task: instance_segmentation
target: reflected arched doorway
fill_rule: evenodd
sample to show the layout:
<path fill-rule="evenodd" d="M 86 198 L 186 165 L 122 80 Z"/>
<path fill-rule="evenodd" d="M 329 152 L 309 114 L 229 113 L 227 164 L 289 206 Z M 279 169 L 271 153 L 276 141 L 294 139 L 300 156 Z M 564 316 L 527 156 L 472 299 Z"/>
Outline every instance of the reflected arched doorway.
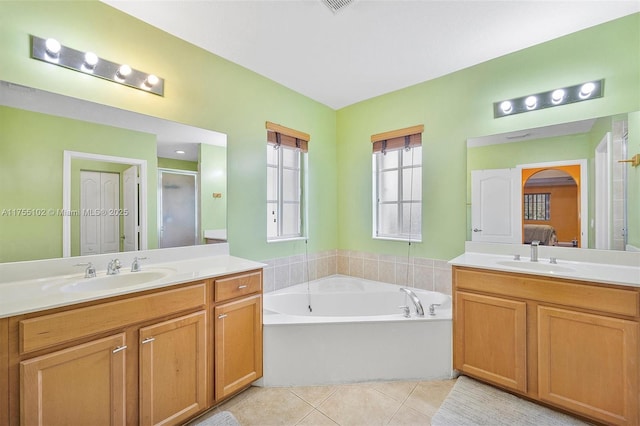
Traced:
<path fill-rule="evenodd" d="M 523 242 L 527 244 L 534 240 L 541 241 L 541 244 L 579 247 L 582 246 L 581 235 L 580 206 L 580 165 L 560 166 L 523 169 L 522 173 L 523 199 Z"/>

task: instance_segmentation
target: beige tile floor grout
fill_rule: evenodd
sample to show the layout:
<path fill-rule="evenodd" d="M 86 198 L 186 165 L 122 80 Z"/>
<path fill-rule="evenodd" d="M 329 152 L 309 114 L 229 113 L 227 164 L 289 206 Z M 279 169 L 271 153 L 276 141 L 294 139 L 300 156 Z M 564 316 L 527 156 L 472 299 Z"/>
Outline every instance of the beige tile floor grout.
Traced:
<path fill-rule="evenodd" d="M 274 388 L 252 387 L 229 400 L 190 424 L 196 426 L 209 416 L 221 411 L 230 411 L 242 426 L 267 426 L 271 425 L 296 426 L 312 426 L 427 425 L 452 388 L 456 380 L 436 380 L 432 381 L 409 381 L 358 383 L 354 384 L 300 387 L 280 387 Z"/>

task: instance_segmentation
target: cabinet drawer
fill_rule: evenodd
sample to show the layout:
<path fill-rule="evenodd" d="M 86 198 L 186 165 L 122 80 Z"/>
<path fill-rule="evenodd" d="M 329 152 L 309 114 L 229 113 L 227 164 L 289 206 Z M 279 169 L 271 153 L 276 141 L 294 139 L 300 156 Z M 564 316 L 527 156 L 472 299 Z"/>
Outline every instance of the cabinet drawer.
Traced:
<path fill-rule="evenodd" d="M 454 268 L 454 281 L 456 289 L 472 290 L 497 294 L 501 295 L 569 306 L 617 315 L 636 317 L 640 315 L 640 294 L 637 290 L 603 286 L 595 284 L 555 278 L 536 278 L 530 275 L 504 273 L 458 268 Z"/>
<path fill-rule="evenodd" d="M 190 286 L 96 305 L 23 320 L 19 322 L 20 342 L 20 354 L 45 348 L 84 337 L 133 324 L 146 320 L 163 316 L 206 305 L 206 291 L 204 282 Z"/>
<path fill-rule="evenodd" d="M 260 292 L 262 288 L 262 271 L 255 271 L 247 273 L 233 276 L 228 278 L 216 279 L 214 283 L 215 293 L 215 301 L 218 302 L 254 293 Z"/>

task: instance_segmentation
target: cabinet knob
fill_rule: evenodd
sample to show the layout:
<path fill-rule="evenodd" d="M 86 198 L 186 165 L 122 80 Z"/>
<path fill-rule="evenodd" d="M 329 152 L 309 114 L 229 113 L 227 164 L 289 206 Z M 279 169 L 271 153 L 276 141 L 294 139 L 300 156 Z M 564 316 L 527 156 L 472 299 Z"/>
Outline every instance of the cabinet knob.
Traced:
<path fill-rule="evenodd" d="M 148 338 L 144 338 L 146 339 L 142 340 L 141 344 L 144 344 L 149 343 L 154 341 L 155 339 L 154 337 L 150 337 Z"/>
<path fill-rule="evenodd" d="M 238 286 L 238 289 L 243 289 L 249 287 L 246 285 L 242 285 Z"/>
<path fill-rule="evenodd" d="M 227 317 L 229 315 L 225 314 L 220 314 L 218 317 L 218 319 L 222 319 Z"/>
<path fill-rule="evenodd" d="M 114 354 L 124 350 L 128 347 L 125 345 L 122 346 L 119 346 L 115 348 L 112 352 L 113 354 L 114 352 Z"/>

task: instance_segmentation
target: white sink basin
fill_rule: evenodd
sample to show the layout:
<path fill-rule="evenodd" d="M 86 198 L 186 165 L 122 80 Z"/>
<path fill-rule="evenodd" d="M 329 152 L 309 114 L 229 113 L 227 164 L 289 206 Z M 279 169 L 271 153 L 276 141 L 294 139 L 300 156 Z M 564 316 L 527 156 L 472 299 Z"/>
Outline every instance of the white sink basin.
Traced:
<path fill-rule="evenodd" d="M 560 266 L 560 265 L 542 262 L 532 262 L 524 260 L 520 261 L 512 260 L 496 261 L 496 263 L 500 265 L 509 267 L 514 268 L 530 270 L 540 272 L 555 273 L 571 272 L 575 272 L 576 270 L 572 268 L 565 266 Z"/>
<path fill-rule="evenodd" d="M 138 272 L 125 272 L 115 275 L 110 275 L 93 278 L 85 278 L 65 285 L 61 287 L 61 291 L 66 292 L 90 292 L 119 289 L 155 281 L 166 277 L 175 272 L 172 268 L 155 268 L 153 269 L 145 270 Z"/>

